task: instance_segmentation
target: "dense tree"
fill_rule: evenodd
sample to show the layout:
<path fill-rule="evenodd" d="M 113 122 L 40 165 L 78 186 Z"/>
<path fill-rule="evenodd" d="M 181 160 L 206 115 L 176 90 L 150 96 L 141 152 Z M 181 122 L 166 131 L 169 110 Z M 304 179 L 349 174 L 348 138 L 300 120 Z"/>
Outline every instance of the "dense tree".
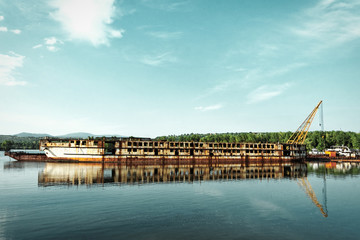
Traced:
<path fill-rule="evenodd" d="M 215 142 L 276 142 L 285 143 L 290 137 L 293 132 L 281 132 L 259 133 L 253 133 L 229 133 L 207 134 L 188 134 L 165 136 L 157 137 L 156 140 L 181 141 L 192 141 Z M 322 150 L 334 145 L 343 145 L 347 146 L 351 148 L 360 149 L 360 133 L 351 132 L 335 131 L 322 132 L 320 131 L 316 131 L 314 132 L 309 132 L 306 139 L 305 143 L 308 149 L 316 148 Z"/>
<path fill-rule="evenodd" d="M 157 140 L 180 141 L 191 141 L 214 142 L 271 142 L 278 143 L 276 142 L 284 143 L 289 139 L 292 133 L 289 132 L 251 133 L 227 133 L 205 134 L 187 134 L 164 136 L 156 137 Z M 322 150 L 334 145 L 344 145 L 356 149 L 360 149 L 360 133 L 337 131 L 330 131 L 324 132 L 316 131 L 314 132 L 309 132 L 306 139 L 305 143 L 308 149 L 316 148 Z M 40 137 L 19 137 L 8 135 L 0 135 L 0 150 L 19 149 L 38 149 Z M 115 136 L 113 139 L 117 139 Z"/>

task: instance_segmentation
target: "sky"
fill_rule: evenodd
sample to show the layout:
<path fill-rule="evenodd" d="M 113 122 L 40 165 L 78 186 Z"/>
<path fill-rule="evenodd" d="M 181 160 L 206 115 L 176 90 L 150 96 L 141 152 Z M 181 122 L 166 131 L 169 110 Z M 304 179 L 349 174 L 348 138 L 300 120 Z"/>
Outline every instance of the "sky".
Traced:
<path fill-rule="evenodd" d="M 44 133 L 59 135 L 74 132 L 87 132 L 95 134 L 113 134 L 148 137 L 188 133 L 261 132 L 295 131 L 320 100 L 324 101 L 323 109 L 325 130 L 360 131 L 360 0 L 322 0 L 318 1 L 256 0 L 217 1 L 213 0 L 42 0 L 0 0 L 0 134 L 16 134 L 22 132 Z M 318 117 L 316 116 L 310 130 L 320 130 Z"/>

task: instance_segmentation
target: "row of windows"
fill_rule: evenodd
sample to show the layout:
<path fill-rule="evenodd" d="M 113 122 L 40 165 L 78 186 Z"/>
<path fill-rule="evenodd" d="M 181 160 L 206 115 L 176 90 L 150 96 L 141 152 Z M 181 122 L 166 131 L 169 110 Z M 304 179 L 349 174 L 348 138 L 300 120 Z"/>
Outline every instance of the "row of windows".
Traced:
<path fill-rule="evenodd" d="M 246 150 L 246 153 L 273 153 L 276 151 L 272 150 L 263 150 L 265 151 L 257 150 Z M 240 150 L 214 150 L 216 151 L 211 151 L 214 153 L 240 153 Z M 128 152 L 137 152 L 138 150 L 139 149 L 133 148 L 128 148 Z M 190 153 L 191 151 L 192 150 L 185 149 L 181 149 L 178 151 L 184 153 L 182 152 Z M 150 148 L 150 149 L 145 148 L 144 151 L 145 152 L 153 152 L 153 149 Z M 195 153 L 202 153 L 205 151 L 201 150 L 194 150 Z M 171 154 L 172 153 L 176 151 L 174 149 L 170 149 Z M 139 150 L 141 150 L 140 148 Z"/>
<path fill-rule="evenodd" d="M 81 142 L 81 145 L 86 145 L 86 142 L 88 141 L 83 140 L 85 141 L 75 140 L 77 141 L 73 140 L 69 143 L 75 144 L 74 143 L 76 144 L 74 145 L 80 145 Z M 98 141 L 94 141 L 94 145 L 97 145 L 98 143 Z"/>
<path fill-rule="evenodd" d="M 175 142 L 170 142 L 169 145 L 171 147 L 202 147 L 205 145 L 202 143 L 193 143 Z M 149 146 L 150 147 L 155 146 L 159 146 L 159 142 L 129 142 L 127 143 L 128 147 L 132 146 L 135 147 L 140 147 L 144 146 L 145 147 Z M 237 144 L 231 143 L 233 144 L 227 143 L 218 143 L 216 144 L 210 143 L 209 142 L 208 147 L 212 148 L 212 147 L 216 148 L 219 147 L 229 147 L 227 148 L 235 147 L 240 148 L 242 144 Z M 274 148 L 274 145 L 270 144 L 246 144 L 245 147 L 248 148 Z M 160 141 L 160 146 L 164 146 L 165 145 L 161 142 Z M 207 145 L 206 143 L 205 146 Z"/>

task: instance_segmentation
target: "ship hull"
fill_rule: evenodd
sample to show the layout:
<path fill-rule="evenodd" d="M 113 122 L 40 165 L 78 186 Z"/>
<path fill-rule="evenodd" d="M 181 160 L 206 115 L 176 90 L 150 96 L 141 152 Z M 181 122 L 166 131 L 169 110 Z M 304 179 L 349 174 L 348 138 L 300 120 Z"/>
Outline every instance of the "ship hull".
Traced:
<path fill-rule="evenodd" d="M 229 162 L 254 161 L 294 161 L 306 158 L 306 149 L 305 145 L 299 144 L 261 143 L 230 143 L 208 142 L 181 142 L 159 141 L 148 139 L 128 139 L 100 140 L 52 139 L 44 139 L 40 141 L 40 149 L 45 154 L 33 157 L 35 161 L 74 162 L 95 162 L 124 163 L 133 162 L 150 163 L 173 162 L 202 162 L 207 163 L 213 161 Z M 22 161 L 30 160 L 32 156 L 26 154 L 12 153 L 12 158 Z"/>
<path fill-rule="evenodd" d="M 52 162 L 72 162 L 95 163 L 108 163 L 139 164 L 195 164 L 222 163 L 230 163 L 253 162 L 274 162 L 281 161 L 283 162 L 300 161 L 304 160 L 306 158 L 282 157 L 274 157 L 252 156 L 239 157 L 235 156 L 231 157 L 207 157 L 203 156 L 197 157 L 185 157 L 163 156 L 149 156 L 145 157 L 141 156 L 121 156 L 81 157 L 77 156 L 64 158 L 65 157 L 49 157 L 45 154 L 12 153 L 6 153 L 6 155 L 16 160 L 21 161 L 29 161 Z"/>

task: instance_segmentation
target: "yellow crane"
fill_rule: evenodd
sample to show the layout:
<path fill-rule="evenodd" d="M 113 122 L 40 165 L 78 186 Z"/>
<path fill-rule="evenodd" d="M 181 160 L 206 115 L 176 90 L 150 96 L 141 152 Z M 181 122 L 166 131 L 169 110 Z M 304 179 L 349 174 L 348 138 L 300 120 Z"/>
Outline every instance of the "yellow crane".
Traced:
<path fill-rule="evenodd" d="M 290 144 L 303 144 L 305 140 L 309 129 L 313 120 L 318 109 L 322 103 L 322 101 L 321 100 L 309 115 L 299 127 L 291 136 L 288 140 L 287 143 Z"/>

